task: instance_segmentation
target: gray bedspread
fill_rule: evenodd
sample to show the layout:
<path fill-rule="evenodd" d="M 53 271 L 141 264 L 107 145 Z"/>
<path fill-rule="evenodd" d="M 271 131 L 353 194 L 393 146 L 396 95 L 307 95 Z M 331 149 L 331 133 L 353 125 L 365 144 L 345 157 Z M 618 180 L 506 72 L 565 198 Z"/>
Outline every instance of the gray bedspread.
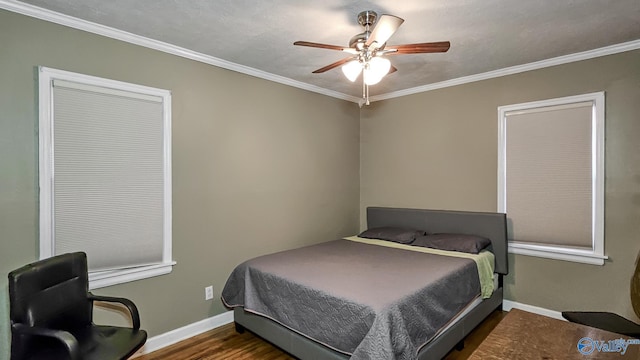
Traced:
<path fill-rule="evenodd" d="M 353 359 L 415 359 L 420 348 L 429 341 L 455 316 L 481 293 L 477 267 L 473 260 L 396 249 L 344 240 L 337 240 L 251 259 L 237 266 L 228 279 L 221 298 L 228 307 L 243 306 L 246 311 L 268 317 L 301 334 L 336 350 L 351 355 Z"/>

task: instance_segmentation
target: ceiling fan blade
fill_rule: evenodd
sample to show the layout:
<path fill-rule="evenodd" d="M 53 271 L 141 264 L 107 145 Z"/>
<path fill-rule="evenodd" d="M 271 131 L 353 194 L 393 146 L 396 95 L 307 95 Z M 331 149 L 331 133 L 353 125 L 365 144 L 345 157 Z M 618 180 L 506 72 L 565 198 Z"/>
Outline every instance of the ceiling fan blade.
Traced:
<path fill-rule="evenodd" d="M 311 73 L 323 73 L 329 70 L 333 69 L 346 63 L 354 59 L 354 57 L 349 57 L 340 60 L 321 68 L 314 71 Z"/>
<path fill-rule="evenodd" d="M 318 43 L 303 41 L 297 41 L 293 43 L 294 45 L 311 47 L 318 48 L 334 50 L 343 51 L 350 50 L 350 48 L 347 48 L 339 46 L 326 44 Z"/>
<path fill-rule="evenodd" d="M 378 48 L 383 46 L 392 35 L 396 32 L 399 27 L 404 21 L 403 19 L 392 15 L 383 14 L 376 22 L 372 31 L 369 37 L 365 43 L 366 46 L 370 46 L 374 43 L 378 44 L 374 46 Z"/>
<path fill-rule="evenodd" d="M 444 41 L 442 42 L 419 43 L 413 44 L 395 45 L 386 47 L 385 51 L 388 51 L 387 55 L 400 54 L 413 54 L 424 53 L 445 52 L 449 50 L 450 46 L 450 41 Z"/>
<path fill-rule="evenodd" d="M 389 71 L 387 74 L 388 75 L 393 73 L 399 70 L 396 68 L 395 68 L 392 64 Z"/>

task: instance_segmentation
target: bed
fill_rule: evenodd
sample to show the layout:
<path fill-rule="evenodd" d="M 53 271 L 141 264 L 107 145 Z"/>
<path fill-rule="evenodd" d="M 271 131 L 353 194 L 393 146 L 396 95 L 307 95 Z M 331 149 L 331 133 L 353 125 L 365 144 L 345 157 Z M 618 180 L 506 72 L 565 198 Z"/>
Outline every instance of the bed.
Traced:
<path fill-rule="evenodd" d="M 337 240 L 256 258 L 239 265 L 230 276 L 222 295 L 223 303 L 234 310 L 234 319 L 238 332 L 247 329 L 299 359 L 435 359 L 444 357 L 450 350 L 463 344 L 463 338 L 494 310 L 501 307 L 503 295 L 502 276 L 508 274 L 506 228 L 506 214 L 496 213 L 369 207 L 367 211 L 367 225 L 369 229 L 385 227 L 420 229 L 432 234 L 447 233 L 476 235 L 490 240 L 490 253 L 483 251 L 480 255 L 491 256 L 491 291 L 486 291 L 486 281 L 482 281 L 482 268 L 479 261 L 446 256 L 406 248 L 411 244 L 396 244 L 381 246 L 373 240 L 354 238 Z"/>

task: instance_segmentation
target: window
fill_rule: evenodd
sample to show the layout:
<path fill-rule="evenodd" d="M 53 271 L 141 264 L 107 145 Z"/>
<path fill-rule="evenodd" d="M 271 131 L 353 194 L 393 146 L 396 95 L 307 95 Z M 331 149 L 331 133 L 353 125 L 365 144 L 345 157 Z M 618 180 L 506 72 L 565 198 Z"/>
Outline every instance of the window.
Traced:
<path fill-rule="evenodd" d="M 508 218 L 509 251 L 513 253 L 602 265 L 607 258 L 604 254 L 604 92 L 499 107 L 499 163 L 498 186 L 498 211 L 506 213 Z"/>
<path fill-rule="evenodd" d="M 40 259 L 67 252 L 84 251 L 88 255 L 90 287 L 97 288 L 168 273 L 174 264 L 171 252 L 171 97 L 169 91 L 88 76 L 44 67 L 39 67 Z"/>

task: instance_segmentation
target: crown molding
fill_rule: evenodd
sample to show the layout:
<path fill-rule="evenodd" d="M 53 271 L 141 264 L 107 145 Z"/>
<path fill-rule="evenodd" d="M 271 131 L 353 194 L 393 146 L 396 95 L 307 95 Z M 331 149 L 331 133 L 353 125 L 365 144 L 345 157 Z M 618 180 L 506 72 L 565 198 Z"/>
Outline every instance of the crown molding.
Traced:
<path fill-rule="evenodd" d="M 231 62 L 164 42 L 148 38 L 110 27 L 77 18 L 14 0 L 0 0 L 0 9 L 6 10 L 42 20 L 103 36 L 189 59 L 259 78 L 294 87 L 332 97 L 357 103 L 360 98 L 295 80 Z"/>
<path fill-rule="evenodd" d="M 599 57 L 640 49 L 640 40 L 635 40 L 627 42 L 582 52 L 557 57 L 526 64 L 514 66 L 478 74 L 458 78 L 411 88 L 374 96 L 370 98 L 370 101 L 377 101 L 399 97 L 464 84 L 494 78 L 545 68 Z"/>
<path fill-rule="evenodd" d="M 24 15 L 115 39 L 204 63 L 259 78 L 313 92 L 356 103 L 360 102 L 361 98 L 316 86 L 235 63 L 167 43 L 137 35 L 124 31 L 66 15 L 15 0 L 0 0 L 0 8 Z M 553 66 L 579 61 L 640 49 L 640 39 L 596 49 L 562 56 L 535 62 L 429 84 L 370 97 L 371 102 L 400 97 L 478 81 L 500 77 Z"/>

